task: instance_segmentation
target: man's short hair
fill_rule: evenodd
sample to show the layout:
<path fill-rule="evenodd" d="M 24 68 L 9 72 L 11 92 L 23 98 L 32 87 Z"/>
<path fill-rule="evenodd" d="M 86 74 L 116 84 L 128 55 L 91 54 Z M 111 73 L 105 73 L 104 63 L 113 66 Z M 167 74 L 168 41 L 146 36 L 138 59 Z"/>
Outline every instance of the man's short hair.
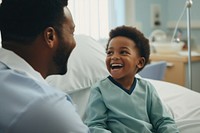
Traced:
<path fill-rule="evenodd" d="M 54 27 L 58 32 L 61 28 L 62 23 L 65 18 L 64 16 L 64 12 L 63 8 L 68 5 L 68 0 L 2 0 L 2 2 L 0 8 L 0 28 L 2 35 L 2 41 L 9 41 L 24 42 L 28 42 L 32 41 L 47 27 Z"/>

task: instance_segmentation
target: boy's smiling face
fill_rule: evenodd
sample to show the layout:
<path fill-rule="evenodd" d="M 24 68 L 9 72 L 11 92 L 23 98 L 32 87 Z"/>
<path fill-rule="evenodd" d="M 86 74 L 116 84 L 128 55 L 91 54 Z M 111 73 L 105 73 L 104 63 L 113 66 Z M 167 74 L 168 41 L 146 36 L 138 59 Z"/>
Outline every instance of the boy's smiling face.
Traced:
<path fill-rule="evenodd" d="M 135 42 L 130 39 L 126 37 L 120 36 L 116 36 L 118 37 L 114 37 L 109 43 L 108 50 L 107 48 L 107 53 L 106 62 L 107 68 L 113 78 L 118 81 L 119 80 L 130 79 L 128 80 L 133 79 L 139 68 L 143 67 L 144 63 L 144 58 L 139 56 L 138 49 L 136 46 Z"/>

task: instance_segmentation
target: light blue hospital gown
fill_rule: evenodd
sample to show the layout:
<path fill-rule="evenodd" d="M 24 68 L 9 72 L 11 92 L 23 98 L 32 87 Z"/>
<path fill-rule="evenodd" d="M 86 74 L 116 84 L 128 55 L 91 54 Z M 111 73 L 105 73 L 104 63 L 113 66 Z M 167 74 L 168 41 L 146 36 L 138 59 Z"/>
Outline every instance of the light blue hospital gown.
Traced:
<path fill-rule="evenodd" d="M 114 78 L 108 77 L 97 83 L 91 88 L 91 94 L 88 102 L 88 106 L 86 112 L 86 118 L 85 123 L 89 126 L 91 133 L 150 133 L 154 132 L 159 133 L 177 133 L 179 132 L 175 123 L 171 115 L 162 103 L 155 89 L 149 82 L 139 78 L 135 78 L 134 82 L 130 91 L 125 91 L 121 85 L 114 81 Z"/>

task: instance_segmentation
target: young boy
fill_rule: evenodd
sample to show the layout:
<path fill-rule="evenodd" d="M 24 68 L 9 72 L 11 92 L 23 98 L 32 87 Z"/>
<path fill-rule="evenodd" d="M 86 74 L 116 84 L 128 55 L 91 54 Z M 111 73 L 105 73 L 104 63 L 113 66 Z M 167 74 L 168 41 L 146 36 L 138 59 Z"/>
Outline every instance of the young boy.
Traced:
<path fill-rule="evenodd" d="M 149 41 L 145 38 L 143 34 L 135 28 L 126 26 L 122 26 L 111 30 L 110 35 L 106 49 L 107 53 L 106 62 L 107 68 L 111 75 L 99 82 L 98 82 L 92 87 L 87 109 L 86 112 L 86 118 L 85 123 L 89 126 L 91 133 L 150 133 L 154 132 L 159 133 L 177 133 L 179 132 L 174 121 L 169 113 L 165 107 L 162 103 L 155 89 L 149 82 L 139 78 L 135 77 L 136 73 L 142 70 L 147 63 L 149 59 L 150 50 L 149 45 Z"/>

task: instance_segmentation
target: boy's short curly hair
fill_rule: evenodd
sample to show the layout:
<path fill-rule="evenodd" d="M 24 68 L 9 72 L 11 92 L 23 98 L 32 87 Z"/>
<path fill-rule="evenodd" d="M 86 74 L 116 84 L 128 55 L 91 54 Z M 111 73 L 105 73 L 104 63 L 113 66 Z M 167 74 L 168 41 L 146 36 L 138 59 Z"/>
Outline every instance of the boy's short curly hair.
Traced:
<path fill-rule="evenodd" d="M 128 38 L 134 41 L 136 45 L 137 49 L 138 48 L 140 56 L 145 58 L 145 62 L 144 66 L 149 62 L 150 50 L 149 40 L 145 37 L 143 33 L 142 33 L 137 29 L 135 27 L 127 26 L 123 25 L 123 26 L 116 27 L 116 28 L 111 30 L 109 34 L 109 38 L 106 48 L 107 51 L 108 47 L 108 46 L 111 40 L 116 37 L 119 36 L 123 36 Z M 140 69 L 139 68 L 138 72 L 142 70 L 144 67 Z"/>

